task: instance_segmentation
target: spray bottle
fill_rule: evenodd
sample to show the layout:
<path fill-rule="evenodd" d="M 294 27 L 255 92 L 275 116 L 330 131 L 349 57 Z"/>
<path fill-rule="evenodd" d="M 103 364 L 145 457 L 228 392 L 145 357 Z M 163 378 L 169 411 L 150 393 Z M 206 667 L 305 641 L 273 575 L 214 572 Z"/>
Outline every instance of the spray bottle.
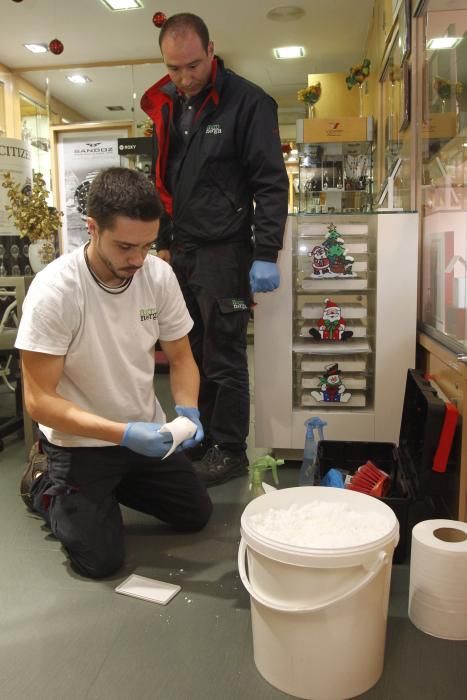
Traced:
<path fill-rule="evenodd" d="M 305 421 L 306 433 L 303 461 L 299 473 L 299 486 L 312 485 L 319 485 L 319 474 L 317 462 L 317 442 L 324 439 L 323 428 L 327 423 L 323 421 L 318 417 L 314 417 Z M 318 429 L 318 441 L 315 441 L 314 432 L 315 427 Z"/>
<path fill-rule="evenodd" d="M 267 454 L 266 456 L 259 458 L 249 465 L 250 485 L 250 500 L 266 493 L 262 485 L 263 477 L 263 473 L 270 469 L 271 469 L 274 482 L 277 486 L 279 482 L 277 472 L 277 466 L 284 465 L 284 460 L 280 459 L 275 459 Z"/>

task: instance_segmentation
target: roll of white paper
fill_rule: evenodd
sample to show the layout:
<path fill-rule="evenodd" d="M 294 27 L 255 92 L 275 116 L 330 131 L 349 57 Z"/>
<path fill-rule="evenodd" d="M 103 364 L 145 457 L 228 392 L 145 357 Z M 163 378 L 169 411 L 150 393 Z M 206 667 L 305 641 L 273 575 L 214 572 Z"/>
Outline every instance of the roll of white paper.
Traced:
<path fill-rule="evenodd" d="M 177 418 L 161 426 L 160 432 L 171 432 L 173 439 L 173 443 L 170 449 L 162 459 L 164 459 L 174 452 L 174 451 L 183 441 L 192 437 L 195 435 L 197 428 L 196 424 L 184 416 L 178 416 Z"/>
<path fill-rule="evenodd" d="M 422 521 L 413 528 L 410 570 L 409 599 L 408 617 L 416 627 L 432 636 L 453 640 L 467 640 L 467 523 L 445 519 Z"/>

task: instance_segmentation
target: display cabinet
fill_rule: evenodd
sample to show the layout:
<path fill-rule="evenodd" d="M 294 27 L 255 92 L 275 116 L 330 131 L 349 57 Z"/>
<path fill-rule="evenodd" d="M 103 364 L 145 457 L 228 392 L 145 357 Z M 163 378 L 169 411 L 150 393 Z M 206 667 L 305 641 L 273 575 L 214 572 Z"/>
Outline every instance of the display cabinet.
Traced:
<path fill-rule="evenodd" d="M 424 217 L 422 241 L 422 275 L 421 298 L 421 329 L 450 349 L 465 357 L 467 350 L 467 212 L 441 208 Z M 458 197 L 463 196 L 461 190 Z"/>
<path fill-rule="evenodd" d="M 344 117 L 339 120 L 317 119 L 297 120 L 298 171 L 293 179 L 293 186 L 297 204 L 297 213 L 345 213 L 370 211 L 373 207 L 373 119 L 369 117 Z"/>
<path fill-rule="evenodd" d="M 375 278 L 374 262 L 375 258 L 374 238 L 370 235 L 367 222 L 345 222 L 329 223 L 300 221 L 294 246 L 293 266 L 295 283 L 293 336 L 294 374 L 294 407 L 319 406 L 321 410 L 335 409 L 343 407 L 372 405 L 373 395 L 372 377 L 374 373 L 372 348 L 374 344 L 375 328 L 374 296 Z"/>
<path fill-rule="evenodd" d="M 42 105 L 20 93 L 19 98 L 19 102 L 21 122 L 21 137 L 23 141 L 29 144 L 32 171 L 41 173 L 45 181 L 48 192 L 51 193 L 52 188 L 51 181 L 50 134 L 49 136 L 50 121 L 48 112 L 46 106 Z M 48 195 L 48 204 L 53 207 L 53 199 L 51 194 Z"/>
<path fill-rule="evenodd" d="M 299 153 L 298 173 L 294 180 L 294 188 L 298 196 L 298 213 L 356 212 L 372 210 L 372 142 L 349 143 L 301 144 Z"/>
<path fill-rule="evenodd" d="M 294 214 L 298 213 L 299 205 L 299 192 L 300 192 L 298 184 L 299 169 L 298 158 L 288 156 L 290 158 L 285 162 L 286 170 L 288 176 L 289 182 L 288 214 Z"/>
<path fill-rule="evenodd" d="M 467 93 L 466 84 L 467 44 L 466 40 L 453 41 L 450 48 L 433 50 L 430 46 L 431 40 L 440 35 L 439 28 L 440 17 L 449 22 L 449 37 L 463 37 L 466 26 L 465 11 L 453 11 L 445 14 L 425 8 L 424 37 L 422 100 L 422 122 L 420 132 L 421 158 L 421 191 L 422 217 L 420 329 L 461 358 L 462 362 L 467 362 L 467 126 Z"/>
<path fill-rule="evenodd" d="M 257 446 L 279 449 L 303 449 L 306 420 L 316 414 L 326 421 L 326 438 L 331 439 L 398 442 L 407 369 L 415 367 L 417 286 L 418 218 L 417 213 L 380 213 L 303 215 L 289 216 L 283 250 L 280 255 L 281 287 L 272 294 L 256 295 L 255 320 L 255 425 Z"/>

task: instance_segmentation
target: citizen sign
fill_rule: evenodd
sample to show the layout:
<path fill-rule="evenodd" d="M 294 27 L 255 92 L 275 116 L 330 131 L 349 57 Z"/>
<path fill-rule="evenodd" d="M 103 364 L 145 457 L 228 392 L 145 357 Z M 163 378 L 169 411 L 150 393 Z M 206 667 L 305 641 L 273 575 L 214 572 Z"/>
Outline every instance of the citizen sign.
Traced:
<path fill-rule="evenodd" d="M 0 156 L 5 156 L 14 157 L 27 160 L 31 160 L 31 155 L 29 151 L 21 147 L 5 145 L 0 145 Z"/>

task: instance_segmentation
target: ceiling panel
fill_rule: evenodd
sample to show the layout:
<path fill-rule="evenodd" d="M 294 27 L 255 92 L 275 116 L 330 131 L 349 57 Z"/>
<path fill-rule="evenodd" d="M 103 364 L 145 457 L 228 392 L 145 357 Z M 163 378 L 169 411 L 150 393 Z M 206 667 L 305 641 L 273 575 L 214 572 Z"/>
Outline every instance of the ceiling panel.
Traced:
<path fill-rule="evenodd" d="M 62 65 L 159 58 L 158 33 L 152 22 L 153 13 L 160 9 L 170 13 L 190 11 L 200 15 L 207 22 L 217 53 L 225 59 L 226 65 L 264 88 L 279 100 L 279 107 L 300 107 L 296 99 L 297 89 L 307 84 L 307 73 L 343 71 L 363 57 L 373 10 L 373 0 L 296 0 L 296 4 L 305 11 L 302 19 L 284 22 L 271 21 L 266 15 L 276 5 L 270 0 L 239 0 L 221 3 L 210 0 L 171 0 L 165 8 L 145 0 L 143 9 L 126 12 L 111 12 L 98 0 L 31 0 L 19 3 L 1 0 L 1 29 L 0 62 L 12 69 L 42 67 L 47 70 L 37 73 L 27 72 L 23 75 L 35 85 L 43 87 L 46 75 L 50 78 L 51 94 L 94 121 L 113 117 L 105 108 L 108 103 L 122 104 L 126 111 L 113 113 L 115 118 L 129 118 L 133 106 L 136 120 L 141 118 L 138 105 L 141 94 L 165 72 L 161 65 L 135 66 L 133 73 L 127 68 L 84 69 L 93 82 L 83 86 L 74 86 L 65 79 L 67 71 L 59 70 Z M 64 51 L 59 57 L 49 54 L 32 55 L 21 44 L 33 42 L 47 43 L 53 38 L 59 38 L 64 44 Z M 306 53 L 304 59 L 282 62 L 273 58 L 272 48 L 290 44 L 304 45 Z M 135 90 L 138 97 L 133 105 L 132 95 Z"/>

